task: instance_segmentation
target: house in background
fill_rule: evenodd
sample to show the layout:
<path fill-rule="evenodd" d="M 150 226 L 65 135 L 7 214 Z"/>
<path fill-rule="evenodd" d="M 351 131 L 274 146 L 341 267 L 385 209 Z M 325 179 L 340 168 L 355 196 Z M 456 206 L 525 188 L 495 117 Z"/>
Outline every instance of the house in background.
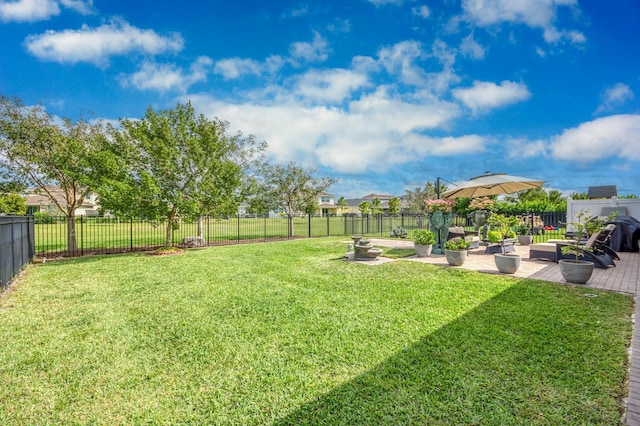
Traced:
<path fill-rule="evenodd" d="M 53 216 L 59 216 L 63 215 L 49 195 L 43 189 L 37 188 L 29 191 L 26 198 L 27 210 L 27 214 L 33 214 L 37 212 L 47 213 Z M 99 206 L 96 193 L 91 193 L 86 196 L 81 205 L 75 212 L 75 216 L 99 216 Z M 52 194 L 64 207 L 66 204 L 63 190 L 56 186 L 47 187 Z"/>
<path fill-rule="evenodd" d="M 333 216 L 337 215 L 340 208 L 335 202 L 334 195 L 332 194 L 322 192 L 318 196 L 318 209 L 316 214 L 323 216 Z"/>
<path fill-rule="evenodd" d="M 404 208 L 406 203 L 404 202 L 403 197 L 385 194 L 378 194 L 372 193 L 357 199 L 348 199 L 344 200 L 350 205 L 348 209 L 345 208 L 343 214 L 356 215 L 360 215 L 360 211 L 359 206 L 362 202 L 366 202 L 370 205 L 376 198 L 380 200 L 380 207 L 383 212 L 388 212 L 389 206 L 389 201 L 394 198 L 398 198 L 400 201 L 400 206 L 401 210 Z"/>

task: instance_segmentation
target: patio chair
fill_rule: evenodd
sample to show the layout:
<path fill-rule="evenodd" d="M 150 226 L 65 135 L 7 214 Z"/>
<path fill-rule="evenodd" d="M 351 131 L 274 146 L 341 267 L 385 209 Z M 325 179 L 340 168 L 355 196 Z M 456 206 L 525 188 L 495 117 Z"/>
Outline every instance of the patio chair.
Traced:
<path fill-rule="evenodd" d="M 470 244 L 469 249 L 479 248 L 480 243 L 480 239 L 477 232 L 473 231 L 468 231 L 464 230 L 464 228 L 456 226 L 457 227 L 449 227 L 448 232 L 447 241 L 454 239 L 463 239 Z"/>
<path fill-rule="evenodd" d="M 588 241 L 583 246 L 585 250 L 583 254 L 584 259 L 593 262 L 595 267 L 602 268 L 615 267 L 614 258 L 619 260 L 619 256 L 607 246 L 611 233 L 615 229 L 615 225 L 611 224 L 604 227 L 606 228 L 597 233 L 592 234 Z M 576 258 L 574 254 L 562 254 L 562 247 L 569 245 L 566 243 L 558 243 L 556 246 L 556 260 Z"/>

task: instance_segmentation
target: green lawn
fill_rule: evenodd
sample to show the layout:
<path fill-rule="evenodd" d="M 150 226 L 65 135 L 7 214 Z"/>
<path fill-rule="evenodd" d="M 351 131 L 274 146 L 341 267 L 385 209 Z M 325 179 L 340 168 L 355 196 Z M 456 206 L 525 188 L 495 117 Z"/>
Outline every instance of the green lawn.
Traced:
<path fill-rule="evenodd" d="M 229 246 L 193 250 L 177 256 L 119 255 L 90 257 L 33 265 L 9 293 L 0 298 L 0 424 L 293 424 L 490 424 L 501 425 L 618 424 L 621 414 L 620 400 L 625 394 L 626 348 L 631 338 L 633 299 L 622 295 L 531 280 L 522 280 L 400 260 L 376 266 L 342 261 L 349 237 Z"/>

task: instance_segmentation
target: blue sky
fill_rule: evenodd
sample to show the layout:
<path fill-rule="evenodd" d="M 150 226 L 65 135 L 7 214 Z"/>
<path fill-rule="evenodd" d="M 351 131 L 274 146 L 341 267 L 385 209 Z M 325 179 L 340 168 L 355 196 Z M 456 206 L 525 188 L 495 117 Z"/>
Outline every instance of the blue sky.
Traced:
<path fill-rule="evenodd" d="M 546 181 L 548 187 L 565 192 L 585 192 L 590 185 L 617 185 L 619 194 L 640 194 L 640 3 L 636 0 L 526 0 L 479 0 L 217 1 L 23 0 L 0 0 L 0 93 L 22 99 L 27 104 L 41 103 L 50 113 L 63 117 L 113 120 L 141 117 L 149 105 L 162 110 L 190 100 L 199 112 L 228 120 L 234 128 L 268 142 L 271 161 L 318 168 L 318 175 L 340 178 L 330 191 L 337 196 L 356 197 L 374 192 L 398 195 L 439 177 L 455 183 L 486 172 L 513 174 Z"/>

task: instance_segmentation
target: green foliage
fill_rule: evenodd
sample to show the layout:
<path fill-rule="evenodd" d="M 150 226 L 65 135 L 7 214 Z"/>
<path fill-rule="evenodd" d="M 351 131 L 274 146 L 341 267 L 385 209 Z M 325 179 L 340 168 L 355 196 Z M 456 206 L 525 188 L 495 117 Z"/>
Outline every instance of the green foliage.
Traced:
<path fill-rule="evenodd" d="M 574 200 L 588 200 L 589 198 L 587 193 L 577 193 L 575 192 L 570 195 L 570 197 Z"/>
<path fill-rule="evenodd" d="M 460 238 L 453 238 L 455 239 L 448 240 L 445 244 L 445 248 L 446 250 L 457 251 L 467 250 L 471 243 L 469 242 L 464 241 L 464 239 Z"/>
<path fill-rule="evenodd" d="M 396 227 L 394 226 L 390 232 L 390 236 L 396 238 L 406 238 L 408 234 L 406 230 L 402 227 Z"/>
<path fill-rule="evenodd" d="M 45 212 L 35 212 L 34 215 L 34 223 L 37 224 L 52 224 L 56 222 L 56 221 L 55 217 L 54 217 L 49 214 Z"/>
<path fill-rule="evenodd" d="M 518 235 L 531 235 L 531 227 L 530 225 L 526 223 L 521 221 L 521 222 L 517 224 L 514 228 L 514 232 Z"/>
<path fill-rule="evenodd" d="M 417 187 L 413 190 L 406 190 L 405 197 L 407 201 L 408 205 L 407 209 L 409 213 L 427 213 L 427 207 L 425 204 L 425 200 L 430 199 L 437 199 L 436 183 L 427 181 L 423 188 Z M 441 183 L 440 186 L 440 193 L 447 191 L 447 186 Z"/>
<path fill-rule="evenodd" d="M 418 229 L 413 232 L 413 240 L 415 244 L 420 245 L 432 245 L 436 243 L 435 237 L 435 233 L 431 231 L 422 229 Z"/>
<path fill-rule="evenodd" d="M 388 211 L 390 215 L 397 215 L 400 211 L 400 202 L 399 198 L 395 197 L 388 201 Z"/>
<path fill-rule="evenodd" d="M 495 230 L 489 230 L 487 233 L 487 237 L 489 241 L 493 243 L 497 243 L 503 240 L 503 235 L 501 231 Z"/>
<path fill-rule="evenodd" d="M 372 199 L 370 205 L 371 212 L 373 215 L 377 215 L 381 213 L 382 212 L 380 199 L 376 197 L 377 198 Z"/>
<path fill-rule="evenodd" d="M 371 213 L 371 211 L 369 203 L 365 201 L 364 201 L 360 203 L 358 207 L 360 212 L 363 216 L 365 216 Z"/>
<path fill-rule="evenodd" d="M 336 179 L 324 177 L 315 177 L 316 169 L 307 169 L 297 166 L 294 162 L 290 162 L 286 166 L 262 164 L 258 175 L 254 177 L 250 204 L 268 209 L 280 209 L 289 219 L 289 228 L 290 236 L 294 235 L 293 217 L 301 212 L 317 211 L 318 196 L 336 182 Z"/>
<path fill-rule="evenodd" d="M 567 224 L 575 234 L 575 238 L 566 245 L 561 246 L 561 250 L 563 254 L 571 254 L 575 255 L 575 260 L 578 261 L 580 256 L 584 256 L 584 251 L 591 251 L 591 249 L 584 246 L 585 241 L 582 240 L 582 236 L 588 233 L 588 228 L 594 225 L 588 225 L 589 222 L 595 223 L 592 217 L 589 213 L 590 209 L 586 209 L 576 214 L 574 220 L 567 223 Z"/>
<path fill-rule="evenodd" d="M 341 196 L 338 200 L 336 204 L 343 213 L 344 209 L 348 209 L 349 208 L 349 204 L 348 203 L 345 199 L 344 196 Z"/>
<path fill-rule="evenodd" d="M 18 215 L 24 215 L 27 211 L 27 207 L 25 198 L 17 194 L 5 194 L 0 196 L 0 213 Z"/>
<path fill-rule="evenodd" d="M 0 168 L 5 168 L 10 176 L 19 182 L 38 186 L 52 201 L 62 214 L 68 217 L 75 217 L 75 212 L 102 177 L 105 169 L 103 147 L 106 142 L 106 133 L 102 122 L 90 123 L 84 120 L 73 122 L 65 117 L 60 124 L 58 119 L 49 115 L 42 106 L 25 106 L 19 99 L 0 96 Z M 69 250 L 75 251 L 77 247 L 74 221 L 67 227 L 67 244 Z M 58 186 L 61 190 L 57 196 L 53 195 L 53 186 Z"/>
<path fill-rule="evenodd" d="M 512 229 L 518 224 L 518 219 L 514 216 L 507 216 L 497 213 L 493 213 L 487 220 L 487 222 L 490 226 L 491 230 L 499 232 L 502 237 L 501 239 L 508 238 L 512 238 L 515 234 Z"/>
<path fill-rule="evenodd" d="M 167 221 L 165 246 L 171 244 L 172 223 L 180 216 L 200 217 L 210 214 L 234 213 L 248 188 L 246 173 L 252 164 L 253 157 L 264 149 L 264 144 L 256 144 L 252 136 L 245 137 L 240 133 L 233 135 L 228 134 L 230 123 L 217 119 L 210 120 L 202 114 L 198 115 L 191 104 L 177 104 L 174 109 L 157 111 L 150 107 L 142 120 L 120 120 L 121 129 L 112 129 L 114 142 L 108 145 L 111 150 L 109 159 L 112 166 L 100 189 L 100 202 L 104 209 L 123 217 L 143 216 L 152 219 Z"/>

